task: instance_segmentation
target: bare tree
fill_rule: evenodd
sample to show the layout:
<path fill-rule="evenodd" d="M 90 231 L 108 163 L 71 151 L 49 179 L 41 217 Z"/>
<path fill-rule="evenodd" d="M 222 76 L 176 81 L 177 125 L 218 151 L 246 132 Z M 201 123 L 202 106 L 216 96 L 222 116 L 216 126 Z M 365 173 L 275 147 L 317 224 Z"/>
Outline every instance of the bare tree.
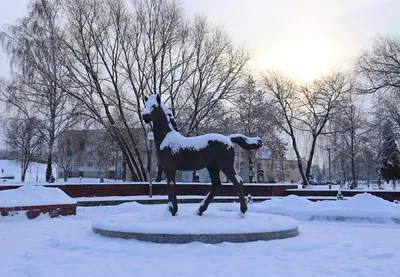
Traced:
<path fill-rule="evenodd" d="M 249 74 L 243 86 L 240 90 L 240 94 L 234 99 L 232 116 L 230 120 L 231 127 L 231 131 L 236 132 L 241 132 L 252 137 L 257 136 L 262 138 L 264 147 L 271 151 L 273 153 L 277 153 L 281 156 L 283 156 L 285 151 L 285 145 L 282 140 L 278 135 L 278 125 L 281 118 L 278 118 L 279 114 L 277 108 L 273 103 L 266 100 L 265 92 L 257 88 L 256 82 L 253 77 Z M 250 172 L 252 173 L 252 166 L 254 160 L 252 151 L 247 151 Z M 249 176 L 250 182 L 253 180 L 253 176 Z"/>
<path fill-rule="evenodd" d="M 297 119 L 300 124 L 297 129 L 308 133 L 311 138 L 311 144 L 310 151 L 308 155 L 305 175 L 308 177 L 310 174 L 318 137 L 329 134 L 329 130 L 327 130 L 327 124 L 332 117 L 335 111 L 340 108 L 344 100 L 345 95 L 351 90 L 351 83 L 349 78 L 347 75 L 340 73 L 333 73 L 333 74 L 321 77 L 309 85 L 302 86 L 300 90 L 299 100 L 299 113 Z"/>
<path fill-rule="evenodd" d="M 379 108 L 377 105 L 376 108 L 381 112 L 383 116 L 387 118 L 392 122 L 392 126 L 394 133 L 395 137 L 399 140 L 400 136 L 400 94 L 398 90 L 396 89 L 397 90 L 393 90 L 385 92 L 382 96 L 380 96 L 381 100 L 379 103 Z"/>
<path fill-rule="evenodd" d="M 205 18 L 199 17 L 192 21 L 188 19 L 180 2 L 176 0 L 135 0 L 130 7 L 125 0 L 73 0 L 64 1 L 50 0 L 34 0 L 29 6 L 28 15 L 1 33 L 2 46 L 7 50 L 15 69 L 13 87 L 18 87 L 25 102 L 31 103 L 26 111 L 41 114 L 44 123 L 43 128 L 49 148 L 49 165 L 57 137 L 72 121 L 65 121 L 76 109 L 76 103 L 82 106 L 81 117 L 101 125 L 112 137 L 121 149 L 134 180 L 146 180 L 146 158 L 149 165 L 149 150 L 144 154 L 139 149 L 143 140 L 148 150 L 146 135 L 147 128 L 141 118 L 143 96 L 156 93 L 164 95 L 164 100 L 168 101 L 176 118 L 185 134 L 201 133 L 208 123 L 213 122 L 213 115 L 218 114 L 222 103 L 237 93 L 249 56 L 243 49 L 234 47 L 226 32 L 220 28 L 211 26 Z M 139 128 L 142 138 L 135 136 Z M 68 96 L 76 101 L 71 101 Z"/>
<path fill-rule="evenodd" d="M 298 168 L 302 178 L 304 186 L 308 185 L 308 176 L 305 175 L 302 159 L 298 145 L 298 141 L 296 131 L 296 127 L 298 115 L 297 106 L 298 108 L 298 95 L 299 87 L 297 83 L 285 76 L 280 72 L 274 71 L 270 71 L 263 75 L 263 84 L 266 91 L 271 100 L 276 106 L 283 120 L 277 122 L 280 129 L 289 136 L 294 151 L 297 159 Z"/>
<path fill-rule="evenodd" d="M 358 58 L 356 62 L 355 69 L 360 77 L 360 91 L 364 93 L 373 93 L 377 92 L 384 95 L 380 108 L 384 112 L 386 116 L 391 117 L 391 120 L 394 124 L 397 134 L 400 129 L 400 108 L 399 104 L 400 96 L 400 41 L 398 38 L 386 37 L 379 37 L 373 41 L 372 48 L 364 51 Z"/>
<path fill-rule="evenodd" d="M 85 114 L 102 125 L 117 142 L 126 160 L 134 180 L 146 180 L 145 157 L 149 165 L 149 150 L 145 156 L 140 151 L 140 141 L 144 141 L 148 150 L 146 136 L 147 127 L 141 119 L 142 96 L 157 93 L 163 95 L 165 100 L 169 102 L 182 130 L 187 133 L 196 133 L 202 124 L 210 120 L 211 111 L 216 111 L 220 102 L 234 93 L 247 60 L 243 51 L 239 51 L 234 48 L 224 32 L 211 29 L 208 25 L 203 24 L 204 35 L 195 42 L 194 30 L 201 29 L 187 20 L 180 3 L 174 0 L 162 1 L 139 0 L 134 2 L 131 11 L 123 0 L 110 0 L 103 2 L 91 0 L 67 1 L 63 5 L 67 18 L 67 31 L 63 41 L 69 51 L 70 62 L 67 68 L 73 85 L 65 89 L 85 107 Z M 136 138 L 137 129 L 141 129 L 142 138 Z"/>
<path fill-rule="evenodd" d="M 329 136 L 331 145 L 342 164 L 342 170 L 344 175 L 349 170 L 351 178 L 351 186 L 353 187 L 357 186 L 361 170 L 360 162 L 364 159 L 363 154 L 367 151 L 370 140 L 368 134 L 370 134 L 372 126 L 365 114 L 360 108 L 356 98 L 354 95 L 354 89 L 352 88 L 346 93 L 346 97 L 341 105 L 341 108 L 334 111 L 332 120 L 334 128 L 330 128 L 329 131 L 334 136 Z M 344 181 L 347 177 L 343 176 Z"/>
<path fill-rule="evenodd" d="M 2 91 L 2 100 L 16 108 L 27 116 L 34 114 L 40 124 L 40 131 L 47 144 L 48 152 L 46 179 L 48 181 L 52 172 L 52 158 L 55 144 L 58 136 L 75 123 L 77 107 L 75 103 L 71 102 L 63 87 L 67 86 L 63 68 L 65 64 L 65 50 L 60 39 L 62 32 L 60 21 L 59 0 L 36 0 L 29 3 L 28 10 L 28 15 L 18 20 L 15 24 L 7 26 L 4 32 L 0 32 L 0 42 L 10 58 L 13 70 L 12 79 L 7 88 Z"/>
<path fill-rule="evenodd" d="M 218 103 L 231 100 L 239 94 L 240 90 L 244 83 L 246 76 L 245 66 L 249 58 L 248 54 L 241 48 L 235 48 L 228 36 L 220 27 L 212 28 L 204 17 L 196 17 L 192 31 L 194 49 L 193 60 L 189 66 L 192 70 L 191 74 L 187 83 L 184 87 L 188 91 L 180 90 L 181 94 L 171 94 L 175 98 L 172 106 L 176 116 L 184 133 L 188 135 L 201 133 L 201 125 L 205 121 L 215 113 L 218 108 Z"/>
<path fill-rule="evenodd" d="M 375 92 L 382 89 L 387 90 L 400 88 L 400 42 L 398 38 L 385 37 L 381 37 L 374 40 L 373 43 L 372 49 L 363 51 L 363 52 L 358 58 L 356 64 L 356 70 L 363 78 L 364 87 L 362 87 L 362 92 Z"/>
<path fill-rule="evenodd" d="M 349 79 L 345 74 L 335 73 L 323 77 L 314 81 L 313 83 L 300 86 L 288 78 L 277 72 L 269 72 L 263 76 L 265 88 L 271 97 L 272 101 L 278 106 L 281 116 L 285 119 L 279 125 L 282 131 L 290 137 L 295 154 L 297 158 L 299 170 L 302 177 L 304 186 L 308 185 L 308 178 L 310 175 L 317 142 L 319 137 L 327 134 L 326 125 L 331 118 L 335 109 L 339 108 L 345 94 L 350 88 Z M 311 140 L 309 153 L 306 162 L 306 167 L 304 172 L 301 154 L 299 150 L 297 136 L 300 134 L 308 134 Z"/>
<path fill-rule="evenodd" d="M 12 149 L 20 153 L 21 161 L 21 182 L 24 182 L 27 169 L 35 154 L 41 149 L 42 145 L 42 137 L 38 129 L 40 125 L 36 118 L 15 118 L 9 120 L 5 131 L 6 135 L 6 142 L 10 147 Z"/>

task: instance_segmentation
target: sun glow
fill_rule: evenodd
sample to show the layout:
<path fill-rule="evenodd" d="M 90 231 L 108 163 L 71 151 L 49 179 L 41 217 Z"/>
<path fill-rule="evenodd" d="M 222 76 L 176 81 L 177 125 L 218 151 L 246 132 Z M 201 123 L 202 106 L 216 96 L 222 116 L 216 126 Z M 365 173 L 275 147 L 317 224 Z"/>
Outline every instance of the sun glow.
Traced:
<path fill-rule="evenodd" d="M 264 55 L 260 54 L 260 58 L 256 60 L 256 65 L 260 70 L 273 69 L 281 70 L 289 76 L 301 82 L 309 82 L 331 70 L 332 63 L 334 62 L 334 56 L 330 48 L 331 48 L 327 43 L 313 39 L 302 39 L 270 51 L 266 50 Z"/>

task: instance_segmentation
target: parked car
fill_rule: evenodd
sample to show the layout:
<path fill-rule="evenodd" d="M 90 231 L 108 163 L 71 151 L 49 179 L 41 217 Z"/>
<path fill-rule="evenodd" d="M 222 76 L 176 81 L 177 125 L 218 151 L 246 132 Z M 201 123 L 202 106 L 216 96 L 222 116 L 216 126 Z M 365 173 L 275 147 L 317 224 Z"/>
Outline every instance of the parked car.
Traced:
<path fill-rule="evenodd" d="M 0 179 L 7 180 L 11 180 L 15 179 L 15 176 L 11 174 L 8 174 L 4 175 L 0 175 Z"/>

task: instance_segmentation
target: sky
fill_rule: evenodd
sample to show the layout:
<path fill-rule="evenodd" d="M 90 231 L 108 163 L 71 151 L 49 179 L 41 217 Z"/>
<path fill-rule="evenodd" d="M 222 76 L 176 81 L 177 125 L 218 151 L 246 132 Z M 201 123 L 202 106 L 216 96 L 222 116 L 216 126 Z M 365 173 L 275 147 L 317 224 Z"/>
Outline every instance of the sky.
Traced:
<path fill-rule="evenodd" d="M 244 46 L 253 55 L 248 67 L 257 72 L 262 72 L 268 69 L 279 69 L 297 80 L 306 82 L 333 70 L 348 70 L 361 50 L 371 46 L 372 39 L 378 36 L 400 36 L 400 17 L 397 13 L 400 9 L 400 1 L 396 0 L 280 0 L 251 0 L 247 1 L 239 0 L 181 0 L 190 17 L 196 14 L 206 15 L 211 22 L 224 27 L 236 44 Z M 0 0 L 0 26 L 13 23 L 15 19 L 25 13 L 27 0 Z M 0 53 L 0 76 L 8 75 L 8 63 L 5 54 Z"/>

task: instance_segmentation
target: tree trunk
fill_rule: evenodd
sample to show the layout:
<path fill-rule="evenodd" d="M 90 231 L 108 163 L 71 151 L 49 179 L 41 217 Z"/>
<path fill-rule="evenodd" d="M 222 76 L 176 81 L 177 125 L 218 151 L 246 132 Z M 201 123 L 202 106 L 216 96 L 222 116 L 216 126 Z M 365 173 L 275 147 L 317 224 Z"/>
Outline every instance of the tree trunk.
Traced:
<path fill-rule="evenodd" d="M 21 173 L 21 182 L 25 182 L 26 176 L 26 172 L 28 167 L 28 163 L 30 163 L 26 161 L 25 163 L 27 163 L 23 165 L 21 169 L 22 170 Z"/>
<path fill-rule="evenodd" d="M 68 170 L 64 170 L 64 181 L 67 182 L 68 178 Z"/>
<path fill-rule="evenodd" d="M 52 155 L 50 152 L 47 160 L 46 176 L 45 177 L 46 182 L 49 182 L 50 178 L 50 177 L 52 174 Z"/>
<path fill-rule="evenodd" d="M 352 154 L 351 160 L 351 164 L 352 178 L 352 184 L 351 186 L 355 188 L 356 186 L 357 188 L 356 179 L 355 164 L 355 158 Z"/>
<path fill-rule="evenodd" d="M 127 167 L 126 159 L 124 156 L 122 164 L 122 181 L 126 181 L 126 177 Z"/>
<path fill-rule="evenodd" d="M 310 151 L 308 160 L 307 161 L 307 165 L 306 169 L 305 176 L 307 179 L 308 180 L 311 173 L 311 168 L 314 155 L 315 152 L 316 142 L 317 137 L 313 135 L 313 139 Z"/>
<path fill-rule="evenodd" d="M 25 182 L 25 172 L 26 171 L 22 170 L 21 175 L 21 182 Z"/>
<path fill-rule="evenodd" d="M 296 139 L 294 135 L 292 133 L 291 137 L 292 141 L 292 145 L 294 149 L 296 155 L 298 166 L 301 176 L 303 180 L 303 184 L 302 186 L 303 188 L 307 187 L 309 183 L 308 180 L 308 176 L 307 178 L 304 172 L 303 165 L 301 159 L 301 158 L 297 145 Z"/>
<path fill-rule="evenodd" d="M 156 180 L 154 181 L 159 182 L 161 182 L 163 173 L 163 169 L 159 164 L 158 166 Z"/>

